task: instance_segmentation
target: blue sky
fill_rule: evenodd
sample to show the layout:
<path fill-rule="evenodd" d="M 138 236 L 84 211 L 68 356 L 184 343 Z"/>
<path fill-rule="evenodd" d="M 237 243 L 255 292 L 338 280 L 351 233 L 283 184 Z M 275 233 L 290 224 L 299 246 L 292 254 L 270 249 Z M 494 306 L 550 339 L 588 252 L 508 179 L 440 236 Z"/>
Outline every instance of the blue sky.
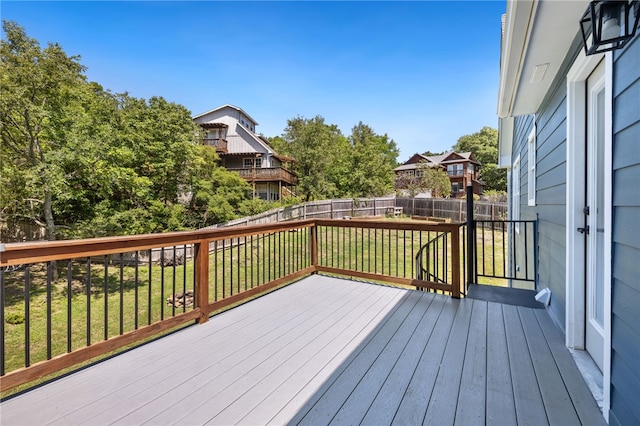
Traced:
<path fill-rule="evenodd" d="M 474 133 L 486 125 L 497 128 L 496 107 L 499 70 L 500 19 L 507 1 L 315 2 L 288 2 L 206 1 L 183 2 L 3 1 L 0 11 L 3 20 L 14 20 L 44 47 L 49 42 L 59 43 L 68 55 L 80 55 L 88 78 L 115 93 L 127 92 L 133 96 L 147 99 L 155 95 L 183 105 L 195 115 L 224 104 L 233 104 L 243 109 L 259 122 L 257 131 L 267 136 L 282 135 L 289 118 L 323 116 L 328 124 L 336 124 L 346 136 L 359 120 L 395 140 L 401 152 L 399 160 L 404 161 L 416 152 L 448 150 L 463 135 Z"/>

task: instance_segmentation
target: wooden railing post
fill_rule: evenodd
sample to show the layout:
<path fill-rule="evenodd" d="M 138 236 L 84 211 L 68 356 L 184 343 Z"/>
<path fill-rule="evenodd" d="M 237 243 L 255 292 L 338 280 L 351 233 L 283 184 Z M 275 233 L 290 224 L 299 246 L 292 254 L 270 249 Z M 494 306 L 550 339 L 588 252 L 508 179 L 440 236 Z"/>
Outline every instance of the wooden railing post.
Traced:
<path fill-rule="evenodd" d="M 318 229 L 317 224 L 313 223 L 315 224 L 310 228 L 310 244 L 311 266 L 315 269 L 318 265 Z"/>
<path fill-rule="evenodd" d="M 460 298 L 460 273 L 461 269 L 460 265 L 462 261 L 461 257 L 460 244 L 460 232 L 458 227 L 457 231 L 451 231 L 452 245 L 452 251 L 451 255 L 452 261 L 452 269 L 451 296 L 454 298 Z"/>
<path fill-rule="evenodd" d="M 195 244 L 195 259 L 194 264 L 196 269 L 195 278 L 196 307 L 200 309 L 200 316 L 197 323 L 204 323 L 208 321 L 209 313 L 209 285 L 208 281 L 209 271 L 209 240 L 200 240 L 200 242 Z"/>

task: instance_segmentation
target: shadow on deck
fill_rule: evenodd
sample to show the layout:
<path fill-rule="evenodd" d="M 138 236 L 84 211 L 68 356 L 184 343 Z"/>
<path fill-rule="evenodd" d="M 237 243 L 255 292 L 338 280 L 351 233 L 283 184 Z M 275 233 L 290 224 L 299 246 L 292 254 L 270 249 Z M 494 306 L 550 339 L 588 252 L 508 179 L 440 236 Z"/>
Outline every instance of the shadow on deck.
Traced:
<path fill-rule="evenodd" d="M 319 275 L 315 275 L 211 318 L 207 324 L 190 327 L 2 402 L 1 424 L 307 424 L 312 425 L 337 424 L 606 424 L 553 322 L 544 310 L 468 298 L 460 300 L 431 293 L 363 283 Z"/>

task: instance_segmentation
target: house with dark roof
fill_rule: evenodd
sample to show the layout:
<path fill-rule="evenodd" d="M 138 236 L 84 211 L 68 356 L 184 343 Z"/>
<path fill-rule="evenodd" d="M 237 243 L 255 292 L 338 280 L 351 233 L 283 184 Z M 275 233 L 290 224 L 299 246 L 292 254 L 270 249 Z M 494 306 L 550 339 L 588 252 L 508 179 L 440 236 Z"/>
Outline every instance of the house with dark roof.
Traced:
<path fill-rule="evenodd" d="M 422 169 L 425 165 L 429 167 L 438 167 L 445 171 L 448 175 L 451 183 L 451 197 L 458 198 L 465 196 L 465 189 L 468 185 L 472 185 L 474 194 L 483 194 L 484 183 L 479 178 L 480 163 L 475 158 L 471 152 L 457 153 L 452 151 L 439 155 L 427 156 L 416 153 L 403 164 L 394 169 L 397 176 L 402 175 L 407 175 L 421 177 Z"/>
<path fill-rule="evenodd" d="M 297 181 L 297 176 L 289 170 L 293 159 L 278 154 L 269 144 L 265 137 L 256 133 L 257 121 L 242 109 L 232 105 L 226 104 L 193 117 L 194 122 L 200 126 L 204 132 L 203 144 L 214 147 L 219 155 L 223 166 L 229 170 L 237 172 L 247 181 L 252 184 L 254 197 L 266 200 L 277 200 L 294 194 Z"/>

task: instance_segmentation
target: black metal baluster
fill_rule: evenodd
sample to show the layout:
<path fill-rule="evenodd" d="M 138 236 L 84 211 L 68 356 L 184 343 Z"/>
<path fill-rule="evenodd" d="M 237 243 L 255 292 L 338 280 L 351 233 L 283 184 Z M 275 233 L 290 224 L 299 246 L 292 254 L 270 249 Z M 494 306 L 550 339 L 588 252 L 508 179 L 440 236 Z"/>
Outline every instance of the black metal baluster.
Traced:
<path fill-rule="evenodd" d="M 4 268 L 0 268 L 0 337 L 2 337 L 0 343 L 0 376 L 5 376 L 5 363 L 6 357 L 5 340 L 4 335 L 5 337 L 5 312 L 4 308 L 5 304 L 5 295 L 4 272 Z"/>
<path fill-rule="evenodd" d="M 165 249 L 163 246 L 161 249 L 161 259 L 160 263 L 161 269 L 161 285 L 160 306 L 160 320 L 164 320 L 164 316 L 165 294 Z"/>
<path fill-rule="evenodd" d="M 244 266 L 245 264 L 244 271 L 244 289 L 247 290 L 248 288 L 248 278 L 247 280 L 248 274 L 249 264 L 247 260 L 247 238 L 248 237 L 244 236 Z"/>
<path fill-rule="evenodd" d="M 214 296 L 214 301 L 218 301 L 218 245 L 218 240 L 217 240 L 214 243 Z M 195 270 L 195 261 L 194 259 L 194 272 Z"/>
<path fill-rule="evenodd" d="M 51 295 L 52 297 L 51 289 L 52 291 L 52 265 L 49 260 L 46 265 L 47 272 L 46 285 L 47 286 L 46 293 L 46 302 L 47 318 L 46 322 L 47 348 L 47 360 L 50 360 L 52 356 L 52 305 L 51 307 L 52 300 Z"/>
<path fill-rule="evenodd" d="M 183 247 L 183 259 L 182 263 L 183 271 L 183 287 L 182 291 L 184 300 L 183 306 L 183 313 L 186 312 L 186 307 L 187 309 L 186 303 L 187 281 L 187 247 L 186 243 Z M 209 245 L 207 242 L 207 250 Z"/>
<path fill-rule="evenodd" d="M 108 312 L 108 283 L 109 285 L 108 278 L 108 255 L 105 255 L 103 260 L 104 268 L 104 282 L 103 286 L 104 296 L 104 329 L 103 327 L 104 333 L 104 340 L 107 340 L 109 335 L 108 328 L 109 321 L 108 320 L 109 317 Z"/>
<path fill-rule="evenodd" d="M 176 281 L 177 277 L 176 270 L 176 246 L 173 246 L 172 249 L 173 253 L 172 254 L 172 306 L 172 316 L 175 316 L 176 306 Z M 183 294 L 183 300 L 186 300 L 184 299 L 184 295 Z"/>
<path fill-rule="evenodd" d="M 137 330 L 139 326 L 139 251 L 134 252 L 134 260 L 135 264 L 134 269 L 134 325 L 134 330 Z"/>
<path fill-rule="evenodd" d="M 225 258 L 226 256 L 225 252 L 225 248 L 226 242 L 223 238 L 222 243 L 222 298 L 223 300 L 226 296 L 226 277 Z"/>
<path fill-rule="evenodd" d="M 30 322 L 31 324 L 30 315 L 30 265 L 27 265 L 24 276 L 25 278 L 24 296 L 25 310 L 25 339 L 24 343 L 25 353 L 25 367 L 30 366 Z"/>
<path fill-rule="evenodd" d="M 124 334 L 124 256 L 122 252 L 119 255 L 120 266 L 119 275 L 119 307 L 119 333 L 120 335 Z"/>
<path fill-rule="evenodd" d="M 524 230 L 524 242 L 525 272 L 525 279 L 529 279 L 528 270 L 528 223 L 524 222 L 523 224 Z"/>
<path fill-rule="evenodd" d="M 230 289 L 230 295 L 232 296 L 234 293 L 234 287 L 233 283 L 234 279 L 233 268 L 234 263 L 233 260 L 233 238 L 231 238 L 230 241 L 229 253 L 230 255 L 229 263 L 230 273 L 230 281 L 229 285 Z"/>
<path fill-rule="evenodd" d="M 91 260 L 90 256 L 87 260 L 86 281 L 87 310 L 87 322 L 86 326 L 87 338 L 87 342 L 86 346 L 91 346 L 91 276 L 90 272 L 91 264 Z"/>
<path fill-rule="evenodd" d="M 68 259 L 67 264 L 67 352 L 72 352 L 72 307 L 71 303 L 72 299 L 72 261 Z"/>
<path fill-rule="evenodd" d="M 148 316 L 147 323 L 149 326 L 152 322 L 152 266 L 153 262 L 152 260 L 153 254 L 152 249 L 149 249 L 149 255 L 148 278 L 148 283 L 147 312 Z"/>

